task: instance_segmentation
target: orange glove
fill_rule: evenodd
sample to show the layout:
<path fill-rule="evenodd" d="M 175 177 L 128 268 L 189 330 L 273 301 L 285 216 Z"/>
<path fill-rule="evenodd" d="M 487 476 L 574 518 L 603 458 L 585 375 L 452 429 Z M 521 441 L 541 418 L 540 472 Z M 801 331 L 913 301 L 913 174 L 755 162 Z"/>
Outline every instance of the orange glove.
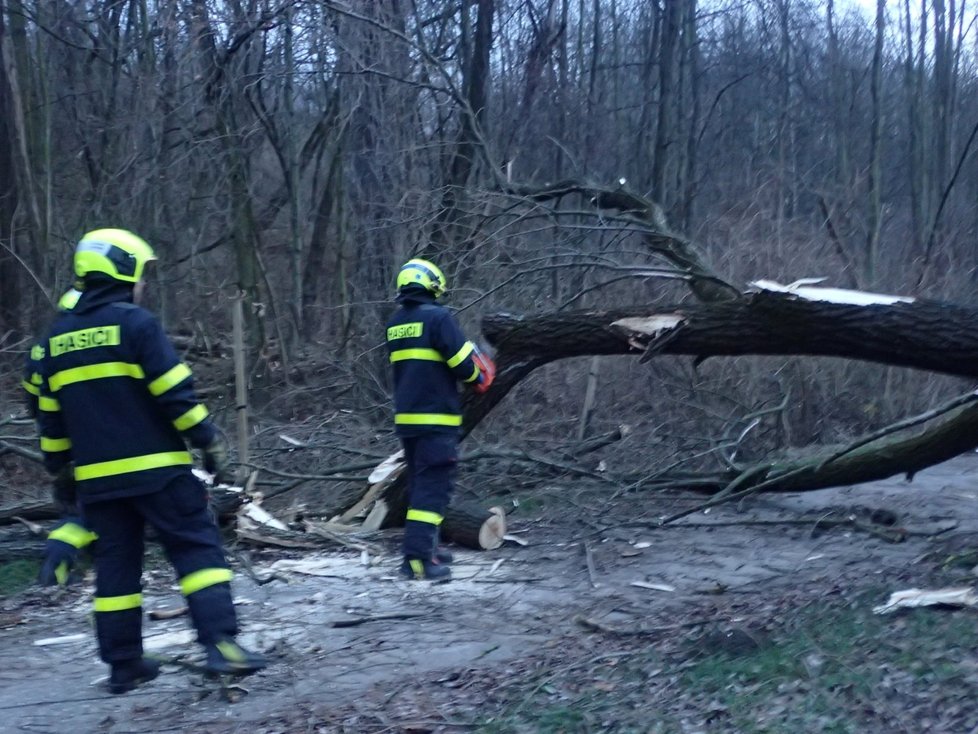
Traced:
<path fill-rule="evenodd" d="M 480 374 L 473 388 L 476 393 L 483 394 L 487 392 L 494 380 L 496 372 L 496 367 L 492 359 L 477 348 L 472 352 L 472 358 L 479 370 Z"/>

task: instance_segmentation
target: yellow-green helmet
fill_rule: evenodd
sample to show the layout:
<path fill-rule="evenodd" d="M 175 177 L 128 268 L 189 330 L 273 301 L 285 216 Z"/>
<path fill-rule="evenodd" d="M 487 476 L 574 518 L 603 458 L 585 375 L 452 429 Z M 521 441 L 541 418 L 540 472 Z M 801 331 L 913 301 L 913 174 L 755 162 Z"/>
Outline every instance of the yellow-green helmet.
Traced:
<path fill-rule="evenodd" d="M 399 290 L 412 285 L 419 285 L 425 289 L 437 298 L 444 294 L 447 289 L 447 281 L 441 270 L 432 262 L 422 259 L 415 258 L 410 260 L 402 266 L 397 277 L 396 285 Z"/>
<path fill-rule="evenodd" d="M 136 283 L 142 279 L 146 263 L 157 259 L 155 253 L 147 242 L 133 233 L 123 229 L 99 229 L 85 234 L 76 247 L 74 258 L 74 267 L 76 275 L 81 278 L 93 273 L 101 273 L 121 282 Z"/>

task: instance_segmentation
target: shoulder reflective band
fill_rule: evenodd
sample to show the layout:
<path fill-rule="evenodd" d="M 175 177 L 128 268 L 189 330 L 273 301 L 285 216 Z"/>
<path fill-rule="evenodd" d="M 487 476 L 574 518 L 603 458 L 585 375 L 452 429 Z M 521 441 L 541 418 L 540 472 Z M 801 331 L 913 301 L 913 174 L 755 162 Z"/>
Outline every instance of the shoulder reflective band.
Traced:
<path fill-rule="evenodd" d="M 94 597 L 94 612 L 113 612 L 124 611 L 132 609 L 137 609 L 142 606 L 142 593 L 136 593 L 127 595 L 111 597 Z"/>
<path fill-rule="evenodd" d="M 395 415 L 395 424 L 404 425 L 432 425 L 455 426 L 461 426 L 462 422 L 462 416 L 449 414 L 427 414 L 401 413 Z"/>
<path fill-rule="evenodd" d="M 445 360 L 438 351 L 428 348 L 418 348 L 416 349 L 408 349 L 398 350 L 391 353 L 390 358 L 391 363 L 408 360 L 420 360 L 440 362 L 444 362 Z"/>
<path fill-rule="evenodd" d="M 91 464 L 76 466 L 74 472 L 75 480 L 81 481 L 159 468 L 192 464 L 192 458 L 189 452 L 166 452 L 133 457 Z"/>
<path fill-rule="evenodd" d="M 204 405 L 198 404 L 183 414 L 173 421 L 174 427 L 179 431 L 184 431 L 189 429 L 198 424 L 208 417 L 209 413 Z"/>
<path fill-rule="evenodd" d="M 144 379 L 144 373 L 141 367 L 136 364 L 120 362 L 107 362 L 92 365 L 72 368 L 58 372 L 51 376 L 49 382 L 51 391 L 55 392 L 68 385 L 84 381 L 115 377 L 129 377 L 137 379 Z"/>
<path fill-rule="evenodd" d="M 21 384 L 24 390 L 34 396 L 40 396 L 40 388 L 24 379 Z"/>
<path fill-rule="evenodd" d="M 181 591 L 184 596 L 188 596 L 193 593 L 217 584 L 229 582 L 233 579 L 233 574 L 230 569 L 222 568 L 208 568 L 193 572 L 181 578 L 180 583 Z"/>
<path fill-rule="evenodd" d="M 121 325 L 115 324 L 89 328 L 53 336 L 49 338 L 50 356 L 55 357 L 68 352 L 97 347 L 110 346 L 118 346 L 121 342 Z"/>
<path fill-rule="evenodd" d="M 42 451 L 48 453 L 55 453 L 70 450 L 72 446 L 71 440 L 68 438 L 49 438 L 41 435 L 40 446 Z"/>
<path fill-rule="evenodd" d="M 424 326 L 423 322 L 413 322 L 389 327 L 387 330 L 387 340 L 391 341 L 396 339 L 418 337 L 422 336 Z"/>
<path fill-rule="evenodd" d="M 83 548 L 87 546 L 97 539 L 97 535 L 83 527 L 75 523 L 66 523 L 51 531 L 48 536 L 48 540 L 55 540 L 60 541 L 79 549 Z"/>
<path fill-rule="evenodd" d="M 48 412 L 60 412 L 60 404 L 56 399 L 42 395 L 39 398 L 38 405 L 40 410 Z"/>
<path fill-rule="evenodd" d="M 408 509 L 405 520 L 421 522 L 437 526 L 441 524 L 443 520 L 443 516 L 437 513 L 433 512 L 414 509 Z"/>
<path fill-rule="evenodd" d="M 180 363 L 172 368 L 149 384 L 149 390 L 152 395 L 158 396 L 168 391 L 191 376 L 191 370 L 186 364 Z"/>
<path fill-rule="evenodd" d="M 452 357 L 448 361 L 448 365 L 451 369 L 458 365 L 472 353 L 474 349 L 474 344 L 471 342 L 465 342 L 461 349 Z"/>

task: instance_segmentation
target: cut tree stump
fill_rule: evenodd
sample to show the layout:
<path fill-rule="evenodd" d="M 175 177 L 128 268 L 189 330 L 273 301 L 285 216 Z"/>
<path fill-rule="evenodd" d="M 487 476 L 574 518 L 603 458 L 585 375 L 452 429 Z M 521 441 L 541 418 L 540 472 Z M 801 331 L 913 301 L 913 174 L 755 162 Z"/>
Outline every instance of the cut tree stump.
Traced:
<path fill-rule="evenodd" d="M 500 507 L 492 507 L 487 510 L 468 503 L 459 503 L 449 507 L 445 514 L 441 529 L 441 538 L 467 548 L 478 550 L 492 550 L 501 546 L 507 529 L 505 511 Z"/>

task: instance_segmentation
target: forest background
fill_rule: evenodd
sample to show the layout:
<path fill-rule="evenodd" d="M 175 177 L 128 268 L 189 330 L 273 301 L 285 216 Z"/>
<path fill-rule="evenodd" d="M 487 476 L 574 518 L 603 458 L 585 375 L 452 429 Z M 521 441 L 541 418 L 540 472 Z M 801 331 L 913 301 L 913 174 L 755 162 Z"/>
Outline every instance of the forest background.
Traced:
<path fill-rule="evenodd" d="M 300 423 L 345 410 L 386 434 L 390 417 L 388 370 L 382 343 L 396 269 L 416 253 L 435 259 L 449 275 L 452 305 L 471 336 L 483 314 L 674 303 L 690 297 L 680 273 L 645 245 L 635 226 L 587 196 L 539 197 L 532 192 L 567 179 L 658 201 L 674 231 L 685 233 L 729 283 L 823 277 L 831 285 L 971 304 L 978 260 L 978 168 L 973 164 L 978 121 L 978 37 L 968 0 L 879 0 L 875 4 L 801 0 L 370 0 L 269 2 L 265 0 L 2 0 L 0 9 L 0 390 L 15 400 L 21 360 L 71 280 L 70 252 L 81 233 L 103 225 L 133 229 L 151 242 L 161 258 L 153 274 L 152 305 L 194 360 L 219 365 L 207 379 L 231 382 L 230 331 L 233 298 L 244 298 L 253 406 L 277 421 Z M 548 364 L 518 388 L 477 438 L 537 441 L 578 432 L 583 438 L 628 422 L 650 465 L 678 452 L 711 462 L 723 436 L 740 435 L 743 455 L 843 440 L 924 408 L 963 388 L 957 379 L 876 365 L 797 357 L 651 362 L 605 357 Z M 593 410 L 581 414 L 590 373 Z"/>

